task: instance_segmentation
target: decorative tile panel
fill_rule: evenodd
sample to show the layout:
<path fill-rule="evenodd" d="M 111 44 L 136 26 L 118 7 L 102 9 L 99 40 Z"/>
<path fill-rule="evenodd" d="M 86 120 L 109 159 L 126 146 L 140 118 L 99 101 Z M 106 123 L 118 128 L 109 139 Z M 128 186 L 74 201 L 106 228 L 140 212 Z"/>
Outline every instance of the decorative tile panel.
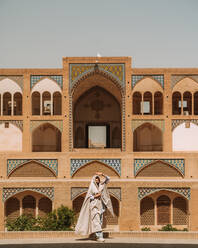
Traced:
<path fill-rule="evenodd" d="M 55 174 L 56 176 L 58 173 L 58 160 L 56 159 L 8 159 L 7 162 L 7 175 L 9 176 L 13 171 L 14 170 L 19 167 L 26 163 L 31 161 L 35 161 L 40 163 L 46 167 L 52 170 Z"/>
<path fill-rule="evenodd" d="M 149 188 L 151 187 L 147 188 L 139 187 L 138 190 L 138 199 L 140 200 L 146 197 L 147 196 L 159 191 L 164 190 L 171 191 L 177 193 L 181 195 L 187 199 L 190 200 L 190 188 L 175 188 L 177 187 L 173 188 L 165 187 L 153 188 Z"/>
<path fill-rule="evenodd" d="M 72 201 L 76 198 L 82 194 L 87 192 L 88 191 L 88 187 L 72 187 L 71 190 L 71 199 Z"/>
<path fill-rule="evenodd" d="M 70 90 L 71 90 L 77 81 L 82 77 L 91 72 L 94 72 L 96 66 L 98 71 L 102 71 L 106 73 L 117 80 L 121 87 L 124 88 L 125 86 L 125 65 L 123 64 L 98 64 L 93 63 L 91 64 L 70 64 Z"/>
<path fill-rule="evenodd" d="M 0 124 L 3 124 L 7 122 L 12 124 L 19 128 L 22 132 L 23 130 L 23 121 L 21 120 L 0 120 Z"/>
<path fill-rule="evenodd" d="M 171 88 L 173 89 L 176 84 L 180 81 L 185 78 L 191 78 L 193 80 L 198 83 L 198 75 L 194 75 L 188 74 L 190 75 L 172 75 L 171 78 Z"/>
<path fill-rule="evenodd" d="M 72 159 L 70 160 L 71 172 L 71 176 L 80 168 L 86 164 L 94 161 L 100 162 L 105 164 L 112 168 L 120 175 L 121 175 L 121 159 Z"/>
<path fill-rule="evenodd" d="M 17 194 L 28 190 L 29 191 L 33 191 L 44 195 L 52 200 L 54 200 L 54 188 L 52 187 L 32 187 L 32 188 L 27 187 L 23 187 L 21 188 L 3 188 L 3 200 L 4 202 L 11 197 Z"/>
<path fill-rule="evenodd" d="M 157 161 L 161 161 L 169 164 L 173 167 L 176 168 L 184 177 L 185 171 L 185 160 L 183 159 L 134 159 L 134 175 L 136 176 L 141 169 L 144 168 L 152 163 Z"/>
<path fill-rule="evenodd" d="M 30 88 L 34 88 L 32 87 L 42 79 L 45 78 L 49 78 L 56 82 L 61 88 L 62 90 L 63 84 L 63 76 L 61 75 L 32 75 L 30 81 Z"/>
<path fill-rule="evenodd" d="M 73 200 L 79 196 L 80 195 L 87 192 L 88 191 L 88 187 L 72 187 L 71 190 L 71 200 Z M 109 193 L 121 201 L 121 188 L 115 188 L 111 187 L 109 188 L 108 186 L 108 189 Z"/>
<path fill-rule="evenodd" d="M 198 120 L 196 119 L 174 119 L 176 120 L 172 120 L 172 131 L 178 126 L 182 124 L 183 123 L 190 123 L 188 122 L 192 123 L 196 125 L 198 125 Z"/>
<path fill-rule="evenodd" d="M 149 77 L 157 81 L 162 87 L 163 89 L 164 87 L 164 75 L 132 75 L 132 87 L 133 89 L 135 85 L 141 80 L 147 77 Z"/>
<path fill-rule="evenodd" d="M 11 76 L 7 75 L 9 76 L 0 76 L 0 81 L 6 78 L 8 78 L 14 81 L 19 85 L 23 92 L 24 77 L 22 76 Z"/>
<path fill-rule="evenodd" d="M 43 124 L 47 123 L 51 124 L 59 129 L 61 133 L 63 130 L 63 124 L 62 120 L 58 121 L 48 120 L 38 120 L 40 121 L 35 120 L 34 121 L 30 121 L 30 130 L 32 133 L 34 129 Z"/>
<path fill-rule="evenodd" d="M 141 120 L 132 120 L 132 131 L 134 132 L 135 129 L 145 123 L 150 123 L 154 125 L 159 128 L 163 133 L 165 129 L 165 125 L 164 120 L 145 120 L 139 119 Z"/>

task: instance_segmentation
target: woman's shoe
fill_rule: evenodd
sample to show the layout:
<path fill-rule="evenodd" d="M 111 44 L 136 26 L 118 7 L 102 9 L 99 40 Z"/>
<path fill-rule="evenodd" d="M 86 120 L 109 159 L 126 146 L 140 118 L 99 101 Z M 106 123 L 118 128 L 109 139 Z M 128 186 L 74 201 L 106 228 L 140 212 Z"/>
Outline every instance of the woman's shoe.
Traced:
<path fill-rule="evenodd" d="M 105 242 L 105 239 L 103 238 L 98 238 L 97 241 L 100 242 Z"/>

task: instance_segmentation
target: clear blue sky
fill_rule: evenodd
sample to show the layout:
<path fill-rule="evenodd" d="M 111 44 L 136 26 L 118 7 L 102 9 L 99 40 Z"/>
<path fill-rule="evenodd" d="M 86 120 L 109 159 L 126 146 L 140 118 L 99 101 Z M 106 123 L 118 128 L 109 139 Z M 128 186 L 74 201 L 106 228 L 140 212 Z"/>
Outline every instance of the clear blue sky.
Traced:
<path fill-rule="evenodd" d="M 62 68 L 62 57 L 71 56 L 95 56 L 98 52 L 103 56 L 131 56 L 133 60 L 133 67 L 198 67 L 198 0 L 0 0 L 0 68 Z"/>

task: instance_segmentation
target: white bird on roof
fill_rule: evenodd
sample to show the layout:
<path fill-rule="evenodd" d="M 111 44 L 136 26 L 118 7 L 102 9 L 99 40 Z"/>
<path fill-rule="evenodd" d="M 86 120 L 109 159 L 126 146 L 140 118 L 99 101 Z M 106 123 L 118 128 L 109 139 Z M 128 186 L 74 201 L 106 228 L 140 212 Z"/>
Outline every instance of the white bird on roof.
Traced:
<path fill-rule="evenodd" d="M 97 53 L 97 57 L 101 57 L 101 54 L 99 53 Z"/>

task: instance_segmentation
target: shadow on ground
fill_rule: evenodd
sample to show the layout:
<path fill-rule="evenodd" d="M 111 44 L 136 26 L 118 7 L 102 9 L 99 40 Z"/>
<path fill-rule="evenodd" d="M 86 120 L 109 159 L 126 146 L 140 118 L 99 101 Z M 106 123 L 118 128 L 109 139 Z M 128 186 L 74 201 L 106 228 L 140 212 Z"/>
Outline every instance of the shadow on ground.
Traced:
<path fill-rule="evenodd" d="M 9 248 L 95 248 L 93 247 L 100 248 L 100 247 L 107 248 L 197 248 L 198 246 L 197 244 L 137 244 L 117 243 L 96 243 L 98 242 L 85 243 L 80 240 L 76 240 L 76 243 L 68 243 L 62 244 L 64 243 L 58 244 L 11 244 L 4 244 L 0 245 L 0 248 L 4 248 L 2 247 Z"/>

